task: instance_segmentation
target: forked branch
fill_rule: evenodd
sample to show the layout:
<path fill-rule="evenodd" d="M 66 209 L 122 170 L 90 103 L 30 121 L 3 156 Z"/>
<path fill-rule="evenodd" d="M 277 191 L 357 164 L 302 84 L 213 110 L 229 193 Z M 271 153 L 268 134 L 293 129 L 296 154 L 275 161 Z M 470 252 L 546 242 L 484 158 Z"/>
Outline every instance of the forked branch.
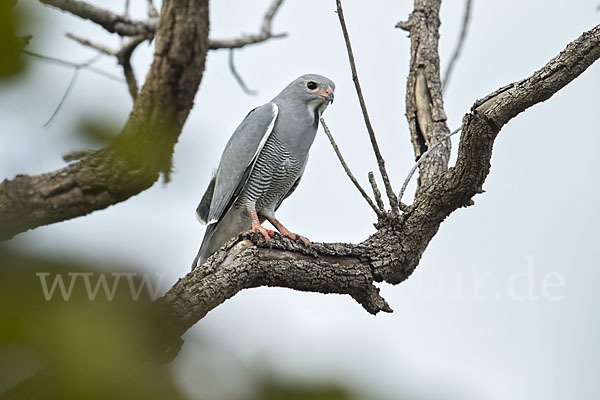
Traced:
<path fill-rule="evenodd" d="M 272 22 L 276 13 L 280 8 L 284 0 L 274 0 L 268 9 L 264 16 L 260 32 L 257 34 L 249 35 L 245 35 L 239 38 L 233 39 L 225 39 L 219 40 L 211 39 L 209 42 L 209 47 L 211 50 L 220 49 L 228 49 L 241 48 L 250 45 L 260 43 L 272 38 L 282 38 L 287 36 L 287 33 L 275 34 L 272 33 Z"/>

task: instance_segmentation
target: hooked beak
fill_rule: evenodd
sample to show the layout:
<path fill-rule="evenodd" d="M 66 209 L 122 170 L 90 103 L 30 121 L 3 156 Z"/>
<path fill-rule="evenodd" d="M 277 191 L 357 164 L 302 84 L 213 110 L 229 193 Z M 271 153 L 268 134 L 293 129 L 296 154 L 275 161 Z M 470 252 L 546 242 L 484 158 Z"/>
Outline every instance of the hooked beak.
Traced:
<path fill-rule="evenodd" d="M 333 90 L 331 87 L 327 87 L 327 89 L 322 93 L 315 94 L 313 95 L 321 97 L 326 100 L 330 103 L 333 103 L 334 99 L 334 95 Z"/>

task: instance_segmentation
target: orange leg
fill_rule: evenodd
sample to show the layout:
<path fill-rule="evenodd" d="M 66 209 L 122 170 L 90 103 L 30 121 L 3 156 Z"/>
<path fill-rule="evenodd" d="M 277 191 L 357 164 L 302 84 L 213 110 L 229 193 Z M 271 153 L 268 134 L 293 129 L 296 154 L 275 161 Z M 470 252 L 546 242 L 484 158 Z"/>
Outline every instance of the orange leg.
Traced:
<path fill-rule="evenodd" d="M 268 244 L 273 236 L 274 237 L 277 233 L 272 230 L 264 228 L 260 223 L 256 210 L 250 210 L 249 212 L 252 219 L 252 224 L 251 228 L 248 232 L 253 232 L 260 233 L 264 238 Z"/>
<path fill-rule="evenodd" d="M 272 217 L 267 217 L 267 218 L 272 225 L 277 229 L 282 236 L 290 238 L 293 240 L 301 240 L 305 245 L 310 246 L 310 242 L 306 237 L 291 232 L 280 223 L 276 218 Z"/>

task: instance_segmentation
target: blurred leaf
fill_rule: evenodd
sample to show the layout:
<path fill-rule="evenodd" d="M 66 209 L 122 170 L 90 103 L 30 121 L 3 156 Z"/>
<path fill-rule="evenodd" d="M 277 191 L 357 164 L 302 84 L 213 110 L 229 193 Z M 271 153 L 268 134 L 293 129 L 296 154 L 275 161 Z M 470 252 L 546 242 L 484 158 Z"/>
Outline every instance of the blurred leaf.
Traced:
<path fill-rule="evenodd" d="M 45 366 L 44 372 L 33 376 L 15 390 L 10 390 L 1 398 L 88 399 L 180 399 L 168 367 L 152 363 L 160 342 L 152 303 L 145 289 L 136 300 L 126 278 L 116 284 L 110 267 L 93 268 L 83 263 L 54 262 L 50 260 L 42 260 L 6 252 L 0 248 L 0 358 L 0 368 L 12 368 L 13 364 L 21 368 L 16 375 L 0 370 L 0 393 Z M 67 289 L 73 281 L 72 292 L 65 298 L 57 285 L 51 297 L 44 290 L 40 274 L 50 274 L 45 277 L 49 289 L 57 276 L 61 276 Z M 90 295 L 89 287 L 95 288 L 101 275 L 106 277 L 109 289 L 114 287 L 114 296 L 109 296 L 101 285 L 95 297 Z M 142 280 L 136 276 L 133 287 L 139 288 Z M 87 288 L 82 274 L 88 275 L 90 284 Z M 34 391 L 25 397 L 22 392 Z M 70 281 L 74 276 L 80 280 Z"/>
<path fill-rule="evenodd" d="M 270 379 L 272 380 L 263 381 L 259 389 L 259 394 L 254 398 L 257 400 L 349 400 L 355 398 L 351 395 L 351 391 L 335 384 L 322 385 L 294 384 L 288 384 L 284 382 Z"/>
<path fill-rule="evenodd" d="M 104 146 L 112 141 L 117 136 L 121 129 L 121 127 L 114 121 L 110 120 L 110 118 L 104 118 L 100 116 L 88 117 L 90 116 L 81 118 L 78 122 L 76 130 L 77 134 L 81 136 L 84 139 Z"/>
<path fill-rule="evenodd" d="M 17 2 L 2 0 L 0 3 L 0 78 L 14 75 L 20 72 L 23 68 L 24 64 L 22 60 L 19 56 L 21 51 L 29 42 L 31 36 L 27 36 L 19 38 L 15 36 L 15 26 L 22 21 L 22 17 L 16 16 L 11 7 Z"/>

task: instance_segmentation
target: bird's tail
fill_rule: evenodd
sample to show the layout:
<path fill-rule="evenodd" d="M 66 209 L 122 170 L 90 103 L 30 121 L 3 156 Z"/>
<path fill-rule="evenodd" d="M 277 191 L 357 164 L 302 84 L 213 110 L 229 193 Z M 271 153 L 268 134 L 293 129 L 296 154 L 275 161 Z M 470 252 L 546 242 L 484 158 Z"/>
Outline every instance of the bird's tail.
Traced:
<path fill-rule="evenodd" d="M 191 270 L 193 270 L 204 263 L 212 253 L 210 251 L 210 242 L 216 228 L 217 224 L 215 223 L 207 226 L 206 231 L 204 236 L 199 250 L 195 258 L 191 267 Z"/>

